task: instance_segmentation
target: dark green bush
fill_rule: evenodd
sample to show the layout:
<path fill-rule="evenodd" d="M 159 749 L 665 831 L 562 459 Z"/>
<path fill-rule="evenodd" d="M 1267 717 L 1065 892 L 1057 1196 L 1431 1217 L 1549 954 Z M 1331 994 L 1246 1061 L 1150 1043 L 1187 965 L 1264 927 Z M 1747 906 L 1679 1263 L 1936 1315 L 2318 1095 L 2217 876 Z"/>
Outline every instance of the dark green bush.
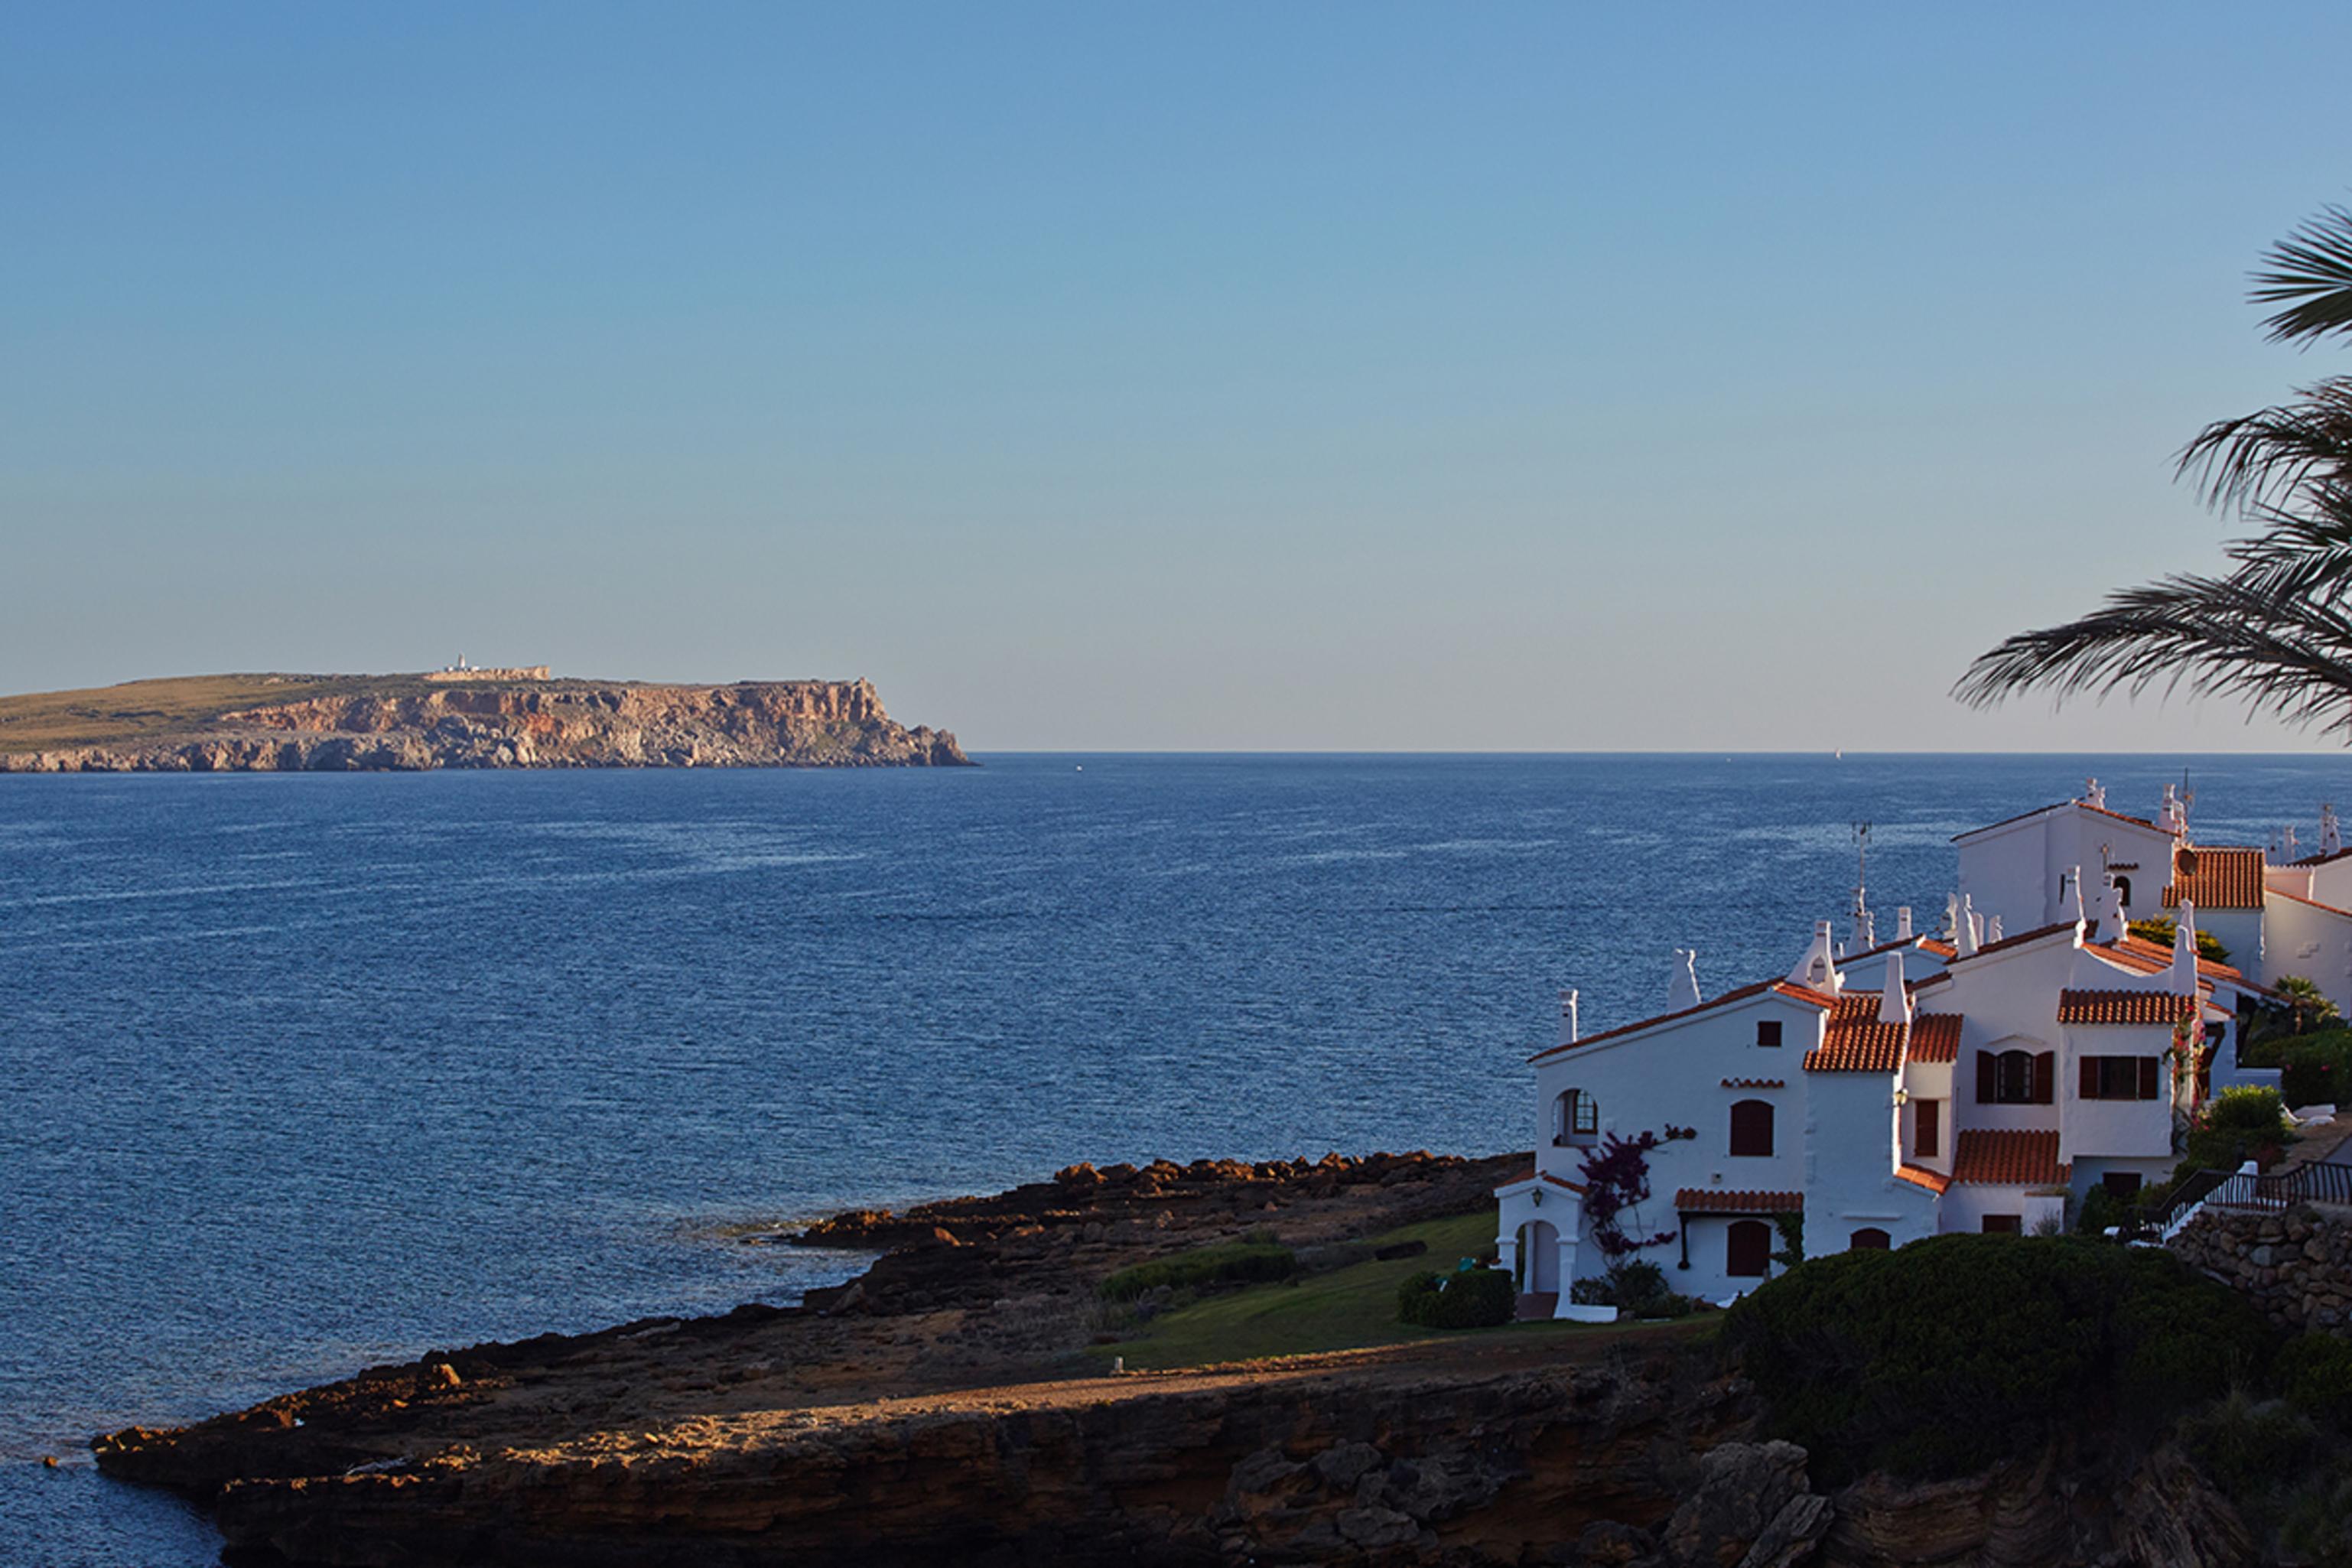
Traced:
<path fill-rule="evenodd" d="M 2258 1401 L 2242 1389 L 2233 1389 L 2224 1397 L 2185 1417 L 2179 1431 L 2182 1447 L 2204 1474 L 2232 1497 L 2244 1498 L 2270 1488 L 2279 1478 L 2297 1472 L 2312 1454 L 2319 1435 L 2311 1421 L 2280 1400 Z"/>
<path fill-rule="evenodd" d="M 1128 1301 L 1162 1285 L 1176 1289 L 1199 1289 L 1214 1285 L 1282 1279 L 1297 1271 L 1297 1257 L 1287 1247 L 1255 1240 L 1216 1244 L 1121 1269 L 1106 1278 L 1099 1289 L 1101 1296 L 1114 1301 Z"/>
<path fill-rule="evenodd" d="M 2158 916 L 2127 922 L 2127 930 L 2131 934 L 2166 947 L 2174 945 L 2177 934 L 2177 923 L 2171 917 Z M 2229 963 L 2229 951 L 2211 931 L 2200 929 L 2195 935 L 2195 944 L 2200 957 L 2212 963 Z"/>
<path fill-rule="evenodd" d="M 1622 1261 L 1611 1269 L 1607 1277 L 1610 1284 L 1609 1302 L 1635 1316 L 1654 1315 L 1654 1308 L 1673 1295 L 1659 1265 L 1636 1259 Z"/>
<path fill-rule="evenodd" d="M 2298 1107 L 2319 1104 L 2352 1102 L 2352 1029 L 2328 1029 L 2300 1037 L 2288 1044 L 2281 1053 L 2284 1099 L 2288 1105 Z"/>
<path fill-rule="evenodd" d="M 2271 1332 L 2248 1303 L 2158 1250 L 2117 1247 L 2081 1239 L 1947 1235 L 1887 1252 L 1848 1251 L 1809 1261 L 1751 1291 L 1726 1314 L 1724 1342 L 1767 1401 L 1771 1429 L 1809 1447 L 1818 1479 L 1835 1484 L 1879 1466 L 1913 1478 L 1958 1475 L 2036 1446 L 2057 1423 L 2115 1418 L 2160 1427 L 2188 1406 L 2220 1396 L 2233 1373 L 2261 1373 Z"/>
<path fill-rule="evenodd" d="M 2290 1340 L 2278 1352 L 2273 1374 L 2281 1392 L 2299 1411 L 2352 1428 L 2352 1342 L 2308 1332 Z"/>
<path fill-rule="evenodd" d="M 1497 1269 L 1477 1268 L 1443 1275 L 1424 1270 L 1407 1279 L 1398 1289 L 1399 1318 L 1407 1324 L 1444 1329 L 1492 1327 L 1510 1322 L 1515 1316 L 1518 1291 L 1511 1276 Z"/>
<path fill-rule="evenodd" d="M 2281 1138 L 2289 1131 L 2284 1116 L 2284 1108 L 2279 1091 L 2267 1087 L 2242 1085 L 2225 1089 L 2206 1106 L 2200 1120 L 2210 1128 L 2262 1131 Z"/>
<path fill-rule="evenodd" d="M 2121 1225 L 2126 1217 L 2126 1207 L 2102 1184 L 2092 1186 L 2082 1200 L 2078 1208 L 2075 1229 L 2081 1234 L 2092 1237 L 2103 1236 L 2107 1228 Z"/>

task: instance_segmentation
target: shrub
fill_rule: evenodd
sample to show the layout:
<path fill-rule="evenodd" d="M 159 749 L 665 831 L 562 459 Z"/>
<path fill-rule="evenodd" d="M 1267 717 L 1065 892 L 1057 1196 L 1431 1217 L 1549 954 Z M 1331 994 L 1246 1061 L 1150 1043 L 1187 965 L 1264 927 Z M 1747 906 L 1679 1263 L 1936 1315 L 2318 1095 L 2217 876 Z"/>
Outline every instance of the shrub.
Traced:
<path fill-rule="evenodd" d="M 2183 1447 L 2208 1477 L 2233 1497 L 2245 1497 L 2263 1489 L 2279 1478 L 2294 1473 L 2311 1453 L 2318 1435 L 2312 1422 L 2280 1401 L 2257 1401 L 2242 1388 L 2234 1388 L 2224 1397 L 2186 1417 L 2179 1433 Z"/>
<path fill-rule="evenodd" d="M 1618 1263 L 1607 1275 L 1609 1302 L 1633 1315 L 1648 1315 L 1654 1305 L 1672 1295 L 1662 1269 L 1654 1263 L 1638 1259 Z"/>
<path fill-rule="evenodd" d="M 2131 934 L 2167 947 L 2174 945 L 2177 935 L 2177 923 L 2171 917 L 2153 917 L 2149 919 L 2127 921 L 2127 929 Z M 2210 931 L 2199 930 L 2194 937 L 2199 956 L 2211 963 L 2229 963 L 2229 951 Z"/>
<path fill-rule="evenodd" d="M 2126 1217 L 2125 1207 L 2104 1184 L 2095 1184 L 2091 1187 L 2081 1201 L 2077 1213 L 2076 1228 L 2081 1235 L 2102 1237 L 2107 1229 L 2124 1224 Z"/>
<path fill-rule="evenodd" d="M 2328 1029 L 2297 1038 L 2287 1045 L 2281 1054 L 2283 1075 L 2282 1088 L 2285 1103 L 2294 1106 L 2352 1102 L 2352 1029 Z"/>
<path fill-rule="evenodd" d="M 1915 1479 L 1962 1474 L 2038 1445 L 2059 1423 L 2116 1417 L 2154 1426 L 2226 1391 L 2232 1372 L 2261 1372 L 2271 1333 L 2255 1310 L 2231 1290 L 2203 1279 L 2160 1250 L 2115 1247 L 2078 1239 L 1945 1235 L 1889 1252 L 1848 1251 L 1809 1261 L 1749 1292 L 1726 1314 L 1724 1342 L 1767 1402 L 1770 1431 L 1802 1444 L 1813 1454 L 1817 1478 L 1836 1484 L 1878 1466 Z"/>
<path fill-rule="evenodd" d="M 2265 1087 L 2242 1086 L 2227 1089 L 2196 1112 L 2182 1143 L 2182 1171 L 2234 1170 L 2249 1158 L 2269 1158 L 2291 1136 L 2279 1091 Z"/>
<path fill-rule="evenodd" d="M 1287 1247 L 1258 1239 L 1216 1244 L 1123 1268 L 1108 1277 L 1098 1289 L 1105 1300 L 1128 1301 L 1162 1285 L 1174 1289 L 1198 1289 L 1230 1283 L 1274 1280 L 1288 1278 L 1298 1268 L 1295 1255 Z"/>
<path fill-rule="evenodd" d="M 1449 1329 L 1492 1327 L 1510 1322 L 1515 1315 L 1518 1291 L 1511 1276 L 1498 1269 L 1478 1268 L 1441 1275 L 1432 1271 L 1418 1272 L 1401 1284 L 1398 1297 L 1399 1317 L 1403 1322 L 1418 1326 Z"/>
<path fill-rule="evenodd" d="M 2273 1376 L 2283 1394 L 2295 1408 L 2312 1415 L 2352 1427 L 2352 1343 L 2308 1331 L 2294 1339 L 2281 1349 L 2275 1363 Z"/>

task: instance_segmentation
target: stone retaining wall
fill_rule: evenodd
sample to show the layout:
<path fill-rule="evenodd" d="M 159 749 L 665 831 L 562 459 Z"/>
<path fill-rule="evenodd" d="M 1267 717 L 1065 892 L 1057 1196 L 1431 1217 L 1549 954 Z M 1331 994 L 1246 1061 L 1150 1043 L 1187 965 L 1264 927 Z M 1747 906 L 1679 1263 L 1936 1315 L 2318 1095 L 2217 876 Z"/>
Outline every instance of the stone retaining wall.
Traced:
<path fill-rule="evenodd" d="M 2181 1259 L 2243 1290 L 2276 1324 L 2352 1337 L 2352 1210 L 2303 1206 L 2278 1213 L 2209 1206 L 2167 1244 Z"/>

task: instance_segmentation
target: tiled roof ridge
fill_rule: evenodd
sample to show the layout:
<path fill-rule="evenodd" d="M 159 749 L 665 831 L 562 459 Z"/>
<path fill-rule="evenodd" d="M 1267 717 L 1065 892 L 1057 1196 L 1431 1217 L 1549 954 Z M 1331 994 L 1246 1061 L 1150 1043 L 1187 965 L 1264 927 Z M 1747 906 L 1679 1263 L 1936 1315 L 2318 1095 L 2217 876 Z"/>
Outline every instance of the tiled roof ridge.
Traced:
<path fill-rule="evenodd" d="M 2055 1016 L 2057 1023 L 2082 1026 L 2153 1026 L 2176 1025 L 2193 1012 L 2198 999 L 2183 994 L 2107 988 L 2069 988 L 2061 989 Z"/>
<path fill-rule="evenodd" d="M 1948 1189 L 1951 1183 L 1951 1177 L 1925 1167 L 1905 1164 L 1898 1166 L 1895 1173 L 1896 1178 L 1927 1189 L 1940 1195 Z"/>
<path fill-rule="evenodd" d="M 1958 955 L 1952 962 L 1964 963 L 2047 939 L 2060 933 L 2075 931 L 2077 922 L 2066 921 L 2053 923 L 2014 935 L 2004 936 L 1999 941 L 1981 944 L 1974 954 Z"/>
<path fill-rule="evenodd" d="M 1954 835 L 1950 842 L 1957 842 L 2070 806 L 2136 825 L 2155 831 L 2165 831 L 2151 820 L 2118 812 L 2078 799 L 2072 799 L 2029 810 L 2003 819 Z"/>
<path fill-rule="evenodd" d="M 1737 987 L 1690 1007 L 1641 1020 L 1545 1048 L 1531 1055 L 1527 1060 L 1539 1061 L 1562 1053 L 1678 1021 L 1726 1005 L 1752 998 L 1771 991 L 1827 1010 L 1836 1005 L 1838 996 L 1802 986 L 1784 979 L 1771 979 Z"/>
<path fill-rule="evenodd" d="M 1804 1210 L 1803 1197 L 1801 1192 L 1702 1187 L 1678 1189 L 1674 1203 L 1677 1213 L 1706 1213 L 1759 1215 Z"/>

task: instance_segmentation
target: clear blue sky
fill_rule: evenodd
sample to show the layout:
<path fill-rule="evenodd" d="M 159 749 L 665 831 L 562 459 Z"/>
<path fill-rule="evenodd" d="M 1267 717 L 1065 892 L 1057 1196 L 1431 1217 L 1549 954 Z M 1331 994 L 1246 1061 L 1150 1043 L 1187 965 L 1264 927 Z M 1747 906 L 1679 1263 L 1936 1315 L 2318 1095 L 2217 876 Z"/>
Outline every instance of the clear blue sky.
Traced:
<path fill-rule="evenodd" d="M 661 679 L 869 674 L 899 717 L 955 727 L 973 748 L 2221 748 L 2303 743 L 2230 710 L 2124 706 L 1966 714 L 1943 693 L 1989 642 L 2162 570 L 2211 564 L 2227 529 L 2168 480 L 2170 454 L 2205 420 L 2271 401 L 2347 359 L 2264 345 L 2243 282 L 2263 247 L 2352 184 L 2352 9 L 2188 6 L 587 5 L 16 5 L 0 35 L 0 689 L 34 690 L 201 669 L 415 669 L 457 655 Z"/>

